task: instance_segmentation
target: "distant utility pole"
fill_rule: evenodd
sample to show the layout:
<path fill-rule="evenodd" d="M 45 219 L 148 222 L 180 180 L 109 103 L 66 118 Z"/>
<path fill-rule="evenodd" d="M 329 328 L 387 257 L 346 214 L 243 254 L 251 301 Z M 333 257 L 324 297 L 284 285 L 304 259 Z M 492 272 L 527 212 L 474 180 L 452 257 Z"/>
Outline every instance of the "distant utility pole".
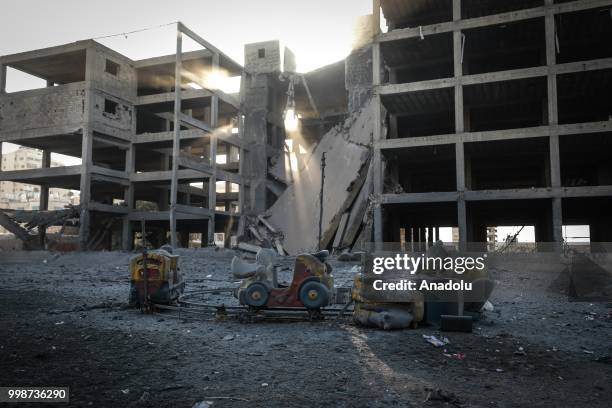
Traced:
<path fill-rule="evenodd" d="M 326 156 L 326 152 L 323 152 L 321 159 L 321 178 L 320 201 L 319 221 L 318 244 L 318 250 L 321 251 L 322 229 L 323 207 L 323 202 L 324 184 L 325 176 Z"/>

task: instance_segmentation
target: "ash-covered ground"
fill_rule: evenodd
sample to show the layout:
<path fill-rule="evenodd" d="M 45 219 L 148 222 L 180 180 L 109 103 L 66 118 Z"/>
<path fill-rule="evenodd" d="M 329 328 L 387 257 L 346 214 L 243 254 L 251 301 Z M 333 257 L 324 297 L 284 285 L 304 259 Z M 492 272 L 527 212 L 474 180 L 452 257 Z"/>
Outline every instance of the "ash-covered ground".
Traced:
<path fill-rule="evenodd" d="M 149 315 L 125 308 L 129 285 L 127 266 L 132 253 L 112 252 L 56 254 L 44 252 L 0 252 L 0 386 L 70 386 L 71 406 L 191 407 L 202 400 L 211 407 L 342 407 L 415 406 L 438 407 L 608 407 L 612 398 L 612 320 L 609 303 L 572 303 L 540 275 L 506 271 L 494 274 L 498 284 L 491 299 L 495 309 L 475 324 L 474 334 L 440 333 L 433 327 L 388 332 L 357 327 L 350 321 L 241 323 L 235 320 L 183 320 L 167 315 Z M 187 291 L 236 285 L 228 272 L 233 250 L 179 250 L 181 267 L 187 278 Z M 357 264 L 333 261 L 335 281 L 341 286 L 350 285 Z M 445 348 L 436 348 L 422 339 L 424 334 L 446 337 L 451 341 Z M 290 281 L 293 258 L 281 258 L 281 280 Z M 233 299 L 212 299 L 232 304 Z"/>

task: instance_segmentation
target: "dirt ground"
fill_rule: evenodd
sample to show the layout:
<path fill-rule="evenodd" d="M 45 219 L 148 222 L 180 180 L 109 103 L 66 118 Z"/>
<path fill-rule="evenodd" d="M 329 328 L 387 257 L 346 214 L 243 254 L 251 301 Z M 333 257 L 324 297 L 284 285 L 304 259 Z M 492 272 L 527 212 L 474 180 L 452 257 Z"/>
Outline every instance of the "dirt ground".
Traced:
<path fill-rule="evenodd" d="M 356 327 L 348 319 L 341 321 L 279 323 L 275 322 L 241 323 L 237 321 L 182 320 L 166 315 L 147 315 L 125 307 L 128 295 L 127 263 L 132 253 L 117 252 L 59 254 L 15 251 L 0 253 L 0 386 L 70 386 L 70 406 L 190 407 L 203 400 L 211 407 L 409 407 L 609 407 L 612 399 L 612 364 L 610 358 L 612 335 L 610 304 L 572 303 L 532 275 L 504 273 L 494 277 L 498 282 L 491 300 L 495 308 L 475 324 L 474 334 L 440 333 L 433 327 L 387 332 Z M 231 286 L 229 266 L 234 250 L 179 250 L 188 290 Z M 333 261 L 337 283 L 344 285 L 351 281 L 356 264 Z M 424 342 L 423 334 L 449 337 L 450 342 L 444 350 Z M 288 281 L 292 258 L 282 259 L 283 278 Z M 463 352 L 463 359 L 452 356 Z"/>

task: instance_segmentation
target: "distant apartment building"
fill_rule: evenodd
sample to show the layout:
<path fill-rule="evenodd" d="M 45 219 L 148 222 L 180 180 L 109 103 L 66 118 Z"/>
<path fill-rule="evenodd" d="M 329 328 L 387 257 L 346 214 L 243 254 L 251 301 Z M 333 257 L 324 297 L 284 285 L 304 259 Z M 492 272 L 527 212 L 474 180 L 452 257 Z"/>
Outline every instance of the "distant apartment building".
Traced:
<path fill-rule="evenodd" d="M 41 186 L 8 181 L 0 181 L 0 208 L 7 209 L 30 210 L 39 210 L 40 206 L 40 196 Z M 7 171 L 42 168 L 43 153 L 39 150 L 25 147 L 21 147 L 15 151 L 3 154 L 2 157 L 2 171 Z M 49 191 L 49 210 L 63 209 L 67 204 L 79 205 L 79 193 L 74 191 L 52 187 Z M 51 167 L 64 166 L 62 162 L 51 160 Z"/>

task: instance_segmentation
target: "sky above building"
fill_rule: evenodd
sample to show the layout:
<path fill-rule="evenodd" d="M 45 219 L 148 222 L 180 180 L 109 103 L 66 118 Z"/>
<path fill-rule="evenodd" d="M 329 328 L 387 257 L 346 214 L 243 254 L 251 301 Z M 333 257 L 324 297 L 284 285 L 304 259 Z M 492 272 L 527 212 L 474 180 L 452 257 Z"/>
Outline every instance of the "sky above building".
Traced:
<path fill-rule="evenodd" d="M 277 39 L 296 53 L 298 71 L 307 72 L 342 59 L 350 53 L 355 18 L 372 12 L 372 0 L 222 0 L 182 0 L 173 2 L 158 0 L 133 0 L 117 3 L 70 0 L 38 1 L 31 0 L 3 0 L 3 17 L 0 26 L 0 56 L 63 44 L 92 38 L 134 60 L 175 53 L 176 26 L 171 22 L 180 21 L 238 62 L 244 63 L 244 44 Z M 7 91 L 12 92 L 46 86 L 43 81 L 9 68 L 7 75 Z M 202 48 L 194 42 L 186 38 L 183 45 L 184 52 Z M 4 152 L 13 151 L 17 146 L 5 143 Z"/>
<path fill-rule="evenodd" d="M 245 43 L 278 39 L 296 53 L 298 71 L 306 72 L 342 59 L 350 52 L 354 24 L 356 17 L 372 13 L 372 0 L 222 0 L 182 0 L 178 1 L 156 0 L 133 0 L 116 3 L 73 0 L 35 1 L 31 0 L 4 0 L 0 40 L 0 55 L 9 54 L 73 42 L 79 40 L 114 35 L 151 27 L 146 31 L 97 40 L 133 59 L 140 59 L 175 53 L 175 25 L 166 25 L 179 20 L 238 62 L 243 63 L 243 48 Z M 15 72 L 10 72 L 7 84 L 9 92 L 28 85 Z M 185 40 L 184 50 L 198 49 L 195 44 Z"/>

